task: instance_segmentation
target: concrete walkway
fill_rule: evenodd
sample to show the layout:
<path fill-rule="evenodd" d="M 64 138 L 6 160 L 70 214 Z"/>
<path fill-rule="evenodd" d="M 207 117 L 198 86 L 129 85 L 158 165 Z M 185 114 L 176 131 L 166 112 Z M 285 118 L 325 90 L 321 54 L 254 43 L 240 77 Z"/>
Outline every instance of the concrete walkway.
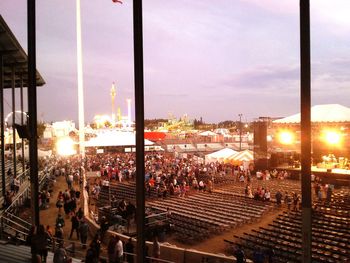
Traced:
<path fill-rule="evenodd" d="M 54 235 L 55 229 L 56 219 L 58 215 L 58 209 L 56 205 L 57 198 L 60 191 L 64 192 L 68 187 L 64 176 L 58 176 L 55 185 L 54 183 L 53 191 L 51 195 L 48 209 L 40 210 L 40 224 L 42 224 L 46 227 L 48 224 L 52 230 Z M 61 212 L 65 221 L 65 225 L 63 228 L 64 232 L 65 246 L 66 247 L 70 245 L 69 241 L 68 241 L 71 229 L 71 217 L 65 215 L 63 208 L 62 207 Z M 74 232 L 71 241 L 75 242 L 76 253 L 76 257 L 80 257 L 85 256 L 85 250 L 82 249 L 80 245 L 80 240 L 78 240 L 76 236 L 76 232 Z M 77 203 L 77 211 L 82 204 L 83 203 Z M 91 238 L 90 236 L 86 244 L 89 245 Z M 74 185 L 74 189 L 78 189 L 79 185 Z"/>

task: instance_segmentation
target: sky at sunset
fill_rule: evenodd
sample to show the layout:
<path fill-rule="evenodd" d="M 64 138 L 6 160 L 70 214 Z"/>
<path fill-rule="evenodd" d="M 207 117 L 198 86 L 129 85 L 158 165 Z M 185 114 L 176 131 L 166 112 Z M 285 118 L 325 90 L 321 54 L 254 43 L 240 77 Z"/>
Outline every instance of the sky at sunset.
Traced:
<path fill-rule="evenodd" d="M 237 120 L 240 112 L 248 121 L 261 116 L 286 116 L 299 112 L 299 0 L 179 0 L 175 1 L 157 0 L 145 0 L 143 4 L 144 40 L 145 118 L 167 117 L 170 112 L 179 117 L 186 112 L 192 119 L 201 117 L 209 123 L 228 119 Z M 111 113 L 109 91 L 114 80 L 117 87 L 116 107 L 121 106 L 122 113 L 126 115 L 126 98 L 133 98 L 133 49 L 132 26 L 132 0 L 124 0 L 122 4 L 116 4 L 109 0 L 82 0 L 83 56 L 86 122 L 92 121 L 94 114 Z M 75 0 L 37 0 L 37 67 L 47 84 L 38 90 L 38 117 L 47 121 L 68 119 L 77 120 L 77 102 Z M 312 104 L 338 103 L 350 107 L 350 0 L 312 0 L 311 5 L 312 91 Z M 0 13 L 26 50 L 26 0 L 0 0 Z M 10 93 L 6 91 L 6 112 L 10 111 Z"/>

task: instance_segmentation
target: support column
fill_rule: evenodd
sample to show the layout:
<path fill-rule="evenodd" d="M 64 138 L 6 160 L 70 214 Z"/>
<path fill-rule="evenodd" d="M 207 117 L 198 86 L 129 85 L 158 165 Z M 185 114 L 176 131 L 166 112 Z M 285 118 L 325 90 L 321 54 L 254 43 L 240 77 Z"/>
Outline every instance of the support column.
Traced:
<path fill-rule="evenodd" d="M 20 102 L 21 120 L 21 125 L 23 128 L 24 123 L 23 112 L 24 107 L 23 106 L 23 73 L 21 73 L 20 76 Z M 24 138 L 21 138 L 21 144 L 22 162 L 22 172 L 26 171 L 25 170 L 25 166 L 24 149 L 25 144 L 24 142 Z"/>
<path fill-rule="evenodd" d="M 311 242 L 312 228 L 311 183 L 311 82 L 310 77 L 311 77 L 310 54 L 310 13 L 309 0 L 300 0 L 300 60 L 301 72 L 300 70 L 301 92 L 300 94 L 301 98 L 301 169 L 302 205 L 302 263 L 311 262 L 312 256 Z"/>
<path fill-rule="evenodd" d="M 17 158 L 16 135 L 16 131 L 15 124 L 16 118 L 15 95 L 15 82 L 16 78 L 15 71 L 15 66 L 12 66 L 11 84 L 11 88 L 12 94 L 11 93 L 12 101 L 12 131 L 13 155 L 13 174 L 15 178 L 17 175 Z"/>
<path fill-rule="evenodd" d="M 1 151 L 1 167 L 2 187 L 2 194 L 4 198 L 6 194 L 6 187 L 5 166 L 5 151 L 4 130 L 4 90 L 3 69 L 3 56 L 4 55 L 0 54 L 0 123 L 1 129 L 0 127 Z"/>
<path fill-rule="evenodd" d="M 136 201 L 137 233 L 137 244 L 136 249 L 137 259 L 137 263 L 145 262 L 145 237 L 144 239 L 145 225 L 144 221 L 145 215 L 145 192 L 144 177 L 145 173 L 144 158 L 144 87 L 143 64 L 143 40 L 142 17 L 142 0 L 133 0 L 133 22 L 134 44 L 134 70 L 135 92 L 135 106 L 136 128 Z"/>
<path fill-rule="evenodd" d="M 30 138 L 29 143 L 29 152 L 30 170 L 31 192 L 31 199 L 32 221 L 33 225 L 39 226 L 39 209 L 38 194 L 39 190 L 38 179 L 38 160 L 37 137 L 37 98 L 36 75 L 36 14 L 35 0 L 27 0 L 28 42 L 28 101 L 29 123 Z"/>

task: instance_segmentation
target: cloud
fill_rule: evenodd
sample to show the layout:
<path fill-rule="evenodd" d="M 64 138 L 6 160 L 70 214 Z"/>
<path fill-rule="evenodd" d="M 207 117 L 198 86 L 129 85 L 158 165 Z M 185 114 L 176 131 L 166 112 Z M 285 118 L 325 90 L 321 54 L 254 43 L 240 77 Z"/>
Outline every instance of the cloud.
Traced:
<path fill-rule="evenodd" d="M 248 70 L 233 74 L 223 81 L 222 86 L 226 87 L 227 90 L 233 90 L 238 93 L 243 94 L 276 94 L 277 90 L 280 94 L 278 95 L 290 95 L 289 92 L 294 89 L 298 83 L 299 74 L 299 70 L 297 65 L 287 66 L 275 65 L 271 65 L 261 66 L 261 65 Z"/>

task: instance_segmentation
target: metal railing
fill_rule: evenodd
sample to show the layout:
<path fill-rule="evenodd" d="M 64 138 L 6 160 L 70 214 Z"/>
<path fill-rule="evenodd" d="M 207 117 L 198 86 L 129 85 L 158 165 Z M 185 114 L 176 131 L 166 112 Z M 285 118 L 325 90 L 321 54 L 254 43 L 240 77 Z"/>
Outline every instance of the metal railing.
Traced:
<path fill-rule="evenodd" d="M 3 232 L 5 228 L 10 229 L 16 233 L 28 233 L 32 225 L 31 223 L 25 220 L 19 216 L 19 209 L 23 206 L 30 196 L 30 184 L 28 179 L 22 185 L 23 189 L 18 193 L 10 205 L 6 208 L 1 216 L 1 232 Z M 39 189 L 43 184 L 52 168 L 52 166 L 47 172 L 41 171 L 38 176 L 39 178 Z M 22 173 L 23 178 L 28 171 L 28 169 Z"/>

